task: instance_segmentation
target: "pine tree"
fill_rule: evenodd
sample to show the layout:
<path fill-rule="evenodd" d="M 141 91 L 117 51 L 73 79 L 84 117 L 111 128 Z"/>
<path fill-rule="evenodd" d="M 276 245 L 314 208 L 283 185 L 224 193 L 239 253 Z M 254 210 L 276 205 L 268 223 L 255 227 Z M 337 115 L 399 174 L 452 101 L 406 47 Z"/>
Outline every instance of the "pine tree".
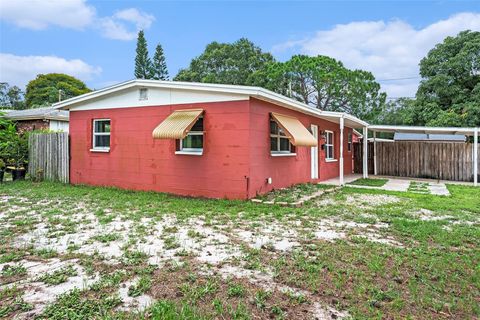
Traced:
<path fill-rule="evenodd" d="M 168 80 L 169 78 L 167 67 L 163 50 L 162 45 L 158 44 L 154 55 L 153 60 L 151 71 L 151 76 L 150 74 L 151 79 L 160 80 Z"/>
<path fill-rule="evenodd" d="M 140 30 L 138 34 L 136 52 L 135 65 L 135 69 L 134 74 L 137 79 L 150 79 L 150 73 L 152 64 L 148 54 L 147 42 L 144 36 L 143 30 Z"/>

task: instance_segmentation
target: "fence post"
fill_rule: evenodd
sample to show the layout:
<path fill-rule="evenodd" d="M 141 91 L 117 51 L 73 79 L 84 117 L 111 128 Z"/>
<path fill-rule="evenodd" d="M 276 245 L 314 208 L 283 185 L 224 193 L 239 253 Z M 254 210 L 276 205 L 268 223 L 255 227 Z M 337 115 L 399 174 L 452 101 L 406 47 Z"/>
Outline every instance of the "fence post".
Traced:
<path fill-rule="evenodd" d="M 373 131 L 373 144 L 374 162 L 374 174 L 376 177 L 377 173 L 377 150 L 376 135 L 376 131 Z"/>
<path fill-rule="evenodd" d="M 368 178 L 368 129 L 369 128 L 365 127 L 363 129 L 363 178 Z"/>
<path fill-rule="evenodd" d="M 474 137 L 473 156 L 473 168 L 474 182 L 474 186 L 477 186 L 478 184 L 478 128 L 475 128 L 474 133 Z"/>
<path fill-rule="evenodd" d="M 340 119 L 340 146 L 339 165 L 339 179 L 340 185 L 344 186 L 344 157 L 343 153 L 344 143 L 344 120 L 343 115 Z"/>

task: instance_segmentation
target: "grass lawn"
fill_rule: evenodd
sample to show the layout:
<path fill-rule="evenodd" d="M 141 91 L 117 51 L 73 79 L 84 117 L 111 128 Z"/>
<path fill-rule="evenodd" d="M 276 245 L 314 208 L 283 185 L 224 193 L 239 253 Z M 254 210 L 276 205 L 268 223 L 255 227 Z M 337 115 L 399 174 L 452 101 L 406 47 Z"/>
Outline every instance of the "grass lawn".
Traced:
<path fill-rule="evenodd" d="M 347 184 L 353 185 L 368 186 L 377 187 L 381 187 L 385 185 L 388 181 L 388 179 L 383 179 L 365 178 L 362 178 L 358 179 Z"/>
<path fill-rule="evenodd" d="M 324 189 L 329 189 L 333 187 L 329 185 L 318 184 L 306 183 L 302 184 L 295 185 L 289 188 L 278 189 L 264 195 L 259 196 L 258 198 L 266 201 L 285 202 L 289 203 L 296 202 L 306 196 L 313 194 L 318 191 Z"/>
<path fill-rule="evenodd" d="M 480 189 L 461 185 L 447 185 L 452 196 L 444 197 L 414 192 L 396 192 L 348 187 L 310 201 L 300 208 L 258 204 L 247 201 L 192 199 L 150 192 L 135 192 L 116 189 L 23 181 L 0 184 L 0 318 L 31 317 L 42 319 L 90 318 L 103 319 L 362 319 L 404 318 L 421 319 L 471 319 L 480 317 L 480 249 Z"/>
<path fill-rule="evenodd" d="M 428 188 L 429 184 L 424 182 L 420 182 L 412 181 L 409 186 L 408 191 L 416 193 L 424 193 L 422 194 L 430 193 L 429 189 Z"/>

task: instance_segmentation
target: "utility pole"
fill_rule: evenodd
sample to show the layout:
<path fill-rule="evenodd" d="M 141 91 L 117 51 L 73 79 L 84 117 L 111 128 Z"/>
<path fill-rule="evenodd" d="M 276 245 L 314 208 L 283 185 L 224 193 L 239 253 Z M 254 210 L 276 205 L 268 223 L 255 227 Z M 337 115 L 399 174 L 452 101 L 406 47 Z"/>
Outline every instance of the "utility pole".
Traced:
<path fill-rule="evenodd" d="M 58 101 L 59 103 L 62 99 L 63 90 L 61 89 L 59 89 L 58 92 Z"/>

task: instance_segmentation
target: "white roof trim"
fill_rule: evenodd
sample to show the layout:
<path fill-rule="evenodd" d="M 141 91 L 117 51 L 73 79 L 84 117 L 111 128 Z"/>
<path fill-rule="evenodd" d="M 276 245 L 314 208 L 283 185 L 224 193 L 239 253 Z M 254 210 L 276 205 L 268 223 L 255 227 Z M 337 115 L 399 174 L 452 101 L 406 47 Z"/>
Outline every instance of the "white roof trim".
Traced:
<path fill-rule="evenodd" d="M 6 116 L 10 119 L 16 121 L 36 120 L 51 120 L 60 121 L 69 122 L 69 118 L 68 117 L 58 116 L 14 116 L 10 117 Z"/>
<path fill-rule="evenodd" d="M 447 133 L 458 134 L 473 135 L 478 128 L 454 127 L 432 127 L 410 126 L 406 126 L 384 125 L 368 125 L 368 130 L 379 132 L 393 132 L 416 133 Z"/>
<path fill-rule="evenodd" d="M 363 138 L 363 134 L 362 134 L 358 131 L 355 129 L 353 129 L 353 133 L 356 135 L 357 135 L 358 138 Z"/>
<path fill-rule="evenodd" d="M 252 97 L 279 105 L 287 108 L 327 120 L 337 120 L 343 118 L 360 127 L 367 126 L 369 124 L 347 113 L 337 112 L 323 111 L 309 106 L 305 104 L 284 96 L 262 88 L 258 87 L 231 85 L 188 82 L 164 81 L 153 80 L 135 79 L 78 96 L 53 104 L 53 107 L 60 109 L 67 109 L 74 108 L 77 104 L 125 89 L 136 87 L 167 88 L 174 89 L 204 91 L 235 94 L 243 95 Z"/>
<path fill-rule="evenodd" d="M 378 142 L 392 142 L 392 143 L 396 141 L 392 139 L 376 138 L 368 138 L 368 141 L 371 142 L 375 141 Z"/>

